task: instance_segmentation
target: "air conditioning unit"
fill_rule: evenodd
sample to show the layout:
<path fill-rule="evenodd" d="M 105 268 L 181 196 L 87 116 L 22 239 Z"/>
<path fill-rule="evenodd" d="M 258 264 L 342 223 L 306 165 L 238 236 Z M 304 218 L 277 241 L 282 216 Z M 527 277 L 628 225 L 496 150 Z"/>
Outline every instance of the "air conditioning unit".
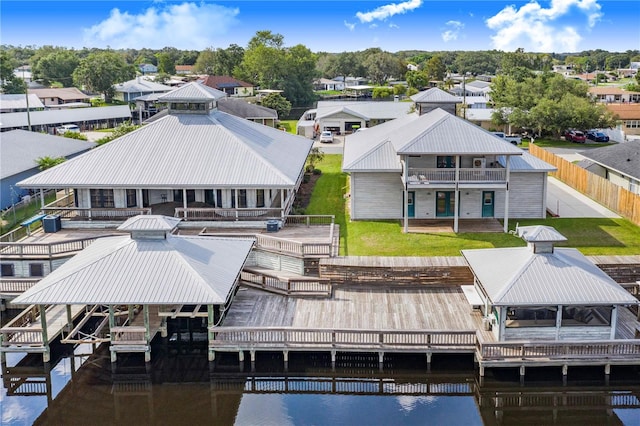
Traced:
<path fill-rule="evenodd" d="M 485 168 L 486 160 L 485 158 L 474 158 L 473 161 L 473 168 Z"/>

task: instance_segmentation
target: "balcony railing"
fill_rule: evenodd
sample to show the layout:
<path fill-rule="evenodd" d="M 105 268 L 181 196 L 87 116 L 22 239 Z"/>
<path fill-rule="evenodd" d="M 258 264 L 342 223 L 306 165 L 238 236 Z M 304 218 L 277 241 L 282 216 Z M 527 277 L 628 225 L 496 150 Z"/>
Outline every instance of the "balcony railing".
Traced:
<path fill-rule="evenodd" d="M 104 220 L 110 220 L 121 221 L 139 215 L 151 214 L 151 208 L 88 208 L 66 207 L 46 207 L 41 209 L 42 213 L 49 215 L 56 215 L 66 219 L 71 219 Z"/>
<path fill-rule="evenodd" d="M 280 219 L 282 216 L 282 210 L 279 208 L 191 208 L 176 207 L 174 215 L 175 217 L 187 220 L 226 221 L 248 221 L 272 219 Z"/>
<path fill-rule="evenodd" d="M 456 169 L 449 168 L 445 169 L 440 168 L 435 169 L 413 168 L 409 168 L 408 172 L 407 183 L 417 185 L 421 184 L 440 183 L 451 183 L 456 182 Z M 458 182 L 483 183 L 489 182 L 494 183 L 499 183 L 506 182 L 506 169 L 496 168 L 460 168 Z"/>

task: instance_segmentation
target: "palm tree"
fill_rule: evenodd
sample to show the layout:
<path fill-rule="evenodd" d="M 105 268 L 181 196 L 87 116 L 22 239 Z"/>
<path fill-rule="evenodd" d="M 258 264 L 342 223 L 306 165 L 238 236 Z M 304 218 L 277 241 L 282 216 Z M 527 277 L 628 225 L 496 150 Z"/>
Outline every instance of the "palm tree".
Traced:
<path fill-rule="evenodd" d="M 67 160 L 63 157 L 56 157 L 44 156 L 46 157 L 41 157 L 36 160 L 39 170 L 43 171 L 53 167 L 66 161 Z"/>

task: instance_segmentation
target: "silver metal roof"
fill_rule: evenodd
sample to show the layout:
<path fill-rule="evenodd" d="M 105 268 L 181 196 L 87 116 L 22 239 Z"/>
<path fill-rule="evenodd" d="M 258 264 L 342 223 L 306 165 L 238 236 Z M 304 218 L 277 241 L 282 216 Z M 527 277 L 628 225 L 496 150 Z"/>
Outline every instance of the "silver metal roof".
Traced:
<path fill-rule="evenodd" d="M 459 98 L 461 97 L 454 96 L 438 88 L 435 87 L 418 93 L 410 97 L 414 102 L 419 103 L 459 103 L 463 101 Z"/>
<path fill-rule="evenodd" d="M 136 240 L 128 236 L 107 237 L 99 239 L 44 278 L 33 287 L 13 301 L 20 304 L 174 304 L 223 304 L 234 286 L 253 244 L 253 240 L 190 236 L 170 236 L 166 239 L 150 240 Z"/>
<path fill-rule="evenodd" d="M 343 171 L 400 171 L 401 167 L 399 155 L 403 154 L 414 155 L 484 155 L 489 154 L 519 156 L 523 154 L 522 150 L 469 122 L 438 108 L 421 116 L 417 114 L 409 114 L 399 118 L 370 128 L 365 132 L 360 132 L 347 136 L 344 148 L 343 163 Z M 392 143 L 394 150 L 381 150 L 380 145 Z M 389 156 L 384 159 L 378 158 L 382 155 Z"/>
<path fill-rule="evenodd" d="M 12 131 L 3 132 L 0 138 L 0 178 L 3 178 L 15 175 L 24 171 L 33 169 L 37 167 L 37 159 L 43 157 L 66 157 L 86 151 L 97 145 L 95 143 L 35 132 L 31 132 L 24 130 L 14 130 Z"/>
<path fill-rule="evenodd" d="M 27 106 L 27 100 L 25 94 L 0 94 L 0 110 L 22 109 L 26 110 Z M 28 97 L 29 109 L 44 109 L 45 105 L 41 101 L 36 94 L 29 94 Z"/>
<path fill-rule="evenodd" d="M 541 225 L 536 225 L 532 226 L 520 226 L 516 229 L 519 236 L 528 242 L 556 242 L 567 241 L 567 238 L 561 234 L 553 227 Z"/>
<path fill-rule="evenodd" d="M 213 111 L 209 114 L 170 114 L 154 122 L 60 165 L 20 182 L 20 186 L 31 188 L 53 188 L 76 187 L 107 188 L 210 188 L 233 187 L 237 188 L 294 187 L 314 141 L 217 111 Z"/>
<path fill-rule="evenodd" d="M 86 121 L 103 120 L 121 118 L 131 118 L 131 112 L 128 105 L 112 106 L 53 110 L 31 111 L 29 114 L 31 125 L 35 126 L 46 125 L 53 125 L 71 123 L 81 123 Z M 16 112 L 12 113 L 5 113 L 0 115 L 0 128 L 5 129 L 28 126 L 28 118 L 26 112 Z"/>
<path fill-rule="evenodd" d="M 524 150 L 521 156 L 510 156 L 510 167 L 511 171 L 520 172 L 539 172 L 543 171 L 552 172 L 557 170 L 557 168 L 534 156 L 525 151 Z M 505 156 L 498 156 L 498 163 L 502 165 L 502 167 L 506 167 Z M 507 140 L 502 142 L 510 144 Z"/>
<path fill-rule="evenodd" d="M 215 100 L 226 97 L 226 93 L 207 86 L 197 81 L 189 83 L 162 95 L 158 97 L 158 102 L 175 102 L 200 101 Z"/>
<path fill-rule="evenodd" d="M 388 120 L 398 118 L 407 115 L 413 106 L 412 103 L 406 102 L 359 101 L 319 101 L 316 110 L 316 118 L 320 119 L 334 114 L 343 108 L 347 108 L 350 113 L 367 120 Z"/>
<path fill-rule="evenodd" d="M 131 93 L 137 93 L 168 92 L 174 89 L 173 87 L 158 83 L 138 77 L 138 78 L 122 83 L 114 85 L 114 89 L 116 92 Z"/>
<path fill-rule="evenodd" d="M 594 305 L 637 304 L 638 300 L 591 262 L 575 248 L 555 248 L 553 253 L 534 253 L 530 247 L 515 248 L 462 250 L 462 253 L 480 284 L 486 291 L 493 305 L 500 306 Z"/>
<path fill-rule="evenodd" d="M 139 215 L 128 219 L 121 225 L 117 229 L 121 231 L 171 231 L 176 228 L 181 219 L 177 218 L 159 215 Z"/>

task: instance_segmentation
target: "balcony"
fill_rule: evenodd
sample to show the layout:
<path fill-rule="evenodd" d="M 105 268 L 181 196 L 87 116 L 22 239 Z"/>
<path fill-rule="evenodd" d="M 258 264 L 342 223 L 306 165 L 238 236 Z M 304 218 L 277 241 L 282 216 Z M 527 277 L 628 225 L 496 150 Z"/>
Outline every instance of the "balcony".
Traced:
<path fill-rule="evenodd" d="M 443 168 L 430 169 L 418 168 L 409 168 L 408 173 L 407 182 L 409 186 L 420 185 L 424 185 L 438 183 L 456 183 L 456 169 L 450 168 L 443 169 Z M 458 183 L 477 183 L 481 184 L 488 183 L 506 183 L 506 169 L 498 168 L 459 168 L 459 174 Z"/>

